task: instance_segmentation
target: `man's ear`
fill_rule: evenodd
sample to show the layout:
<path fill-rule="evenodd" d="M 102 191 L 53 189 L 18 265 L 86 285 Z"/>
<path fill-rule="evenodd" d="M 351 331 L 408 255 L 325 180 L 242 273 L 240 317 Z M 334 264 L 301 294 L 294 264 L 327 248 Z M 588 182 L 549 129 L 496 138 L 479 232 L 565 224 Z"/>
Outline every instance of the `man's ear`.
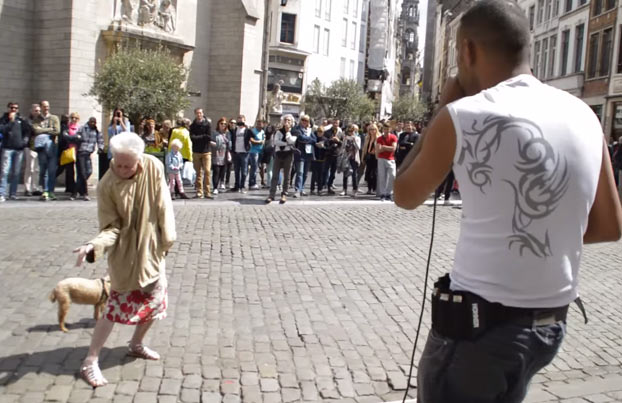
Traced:
<path fill-rule="evenodd" d="M 467 66 L 472 67 L 476 63 L 477 55 L 477 46 L 472 40 L 468 39 L 463 39 L 463 46 L 465 62 Z"/>

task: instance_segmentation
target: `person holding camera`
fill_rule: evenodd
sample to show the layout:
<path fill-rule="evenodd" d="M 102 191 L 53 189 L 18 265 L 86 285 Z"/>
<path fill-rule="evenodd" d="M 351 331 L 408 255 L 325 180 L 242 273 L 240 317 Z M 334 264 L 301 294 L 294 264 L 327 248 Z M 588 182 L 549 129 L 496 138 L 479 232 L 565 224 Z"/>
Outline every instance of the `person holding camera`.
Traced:
<path fill-rule="evenodd" d="M 109 168 L 110 160 L 112 159 L 112 155 L 109 149 L 108 145 L 110 141 L 114 136 L 123 132 L 133 131 L 129 119 L 126 117 L 123 109 L 117 107 L 114 109 L 112 117 L 108 127 L 108 139 L 103 151 L 99 155 L 99 179 L 101 180 Z"/>
<path fill-rule="evenodd" d="M 266 200 L 267 204 L 271 203 L 275 198 L 281 170 L 283 171 L 283 182 L 280 203 L 283 204 L 287 201 L 287 190 L 289 187 L 290 175 L 294 156 L 294 152 L 297 139 L 297 132 L 293 130 L 294 118 L 290 113 L 282 117 L 282 121 L 281 128 L 276 132 L 274 142 L 275 150 L 275 154 L 273 162 L 273 170 L 269 196 Z"/>
<path fill-rule="evenodd" d="M 530 33 L 528 20 L 519 6 L 510 1 L 480 0 L 462 15 L 457 35 L 458 75 L 449 79 L 442 93 L 438 114 L 403 163 L 395 183 L 395 203 L 402 208 L 414 209 L 425 201 L 452 168 L 460 184 L 463 206 L 461 229 L 451 273 L 437 280 L 432 295 L 432 328 L 418 366 L 418 402 L 493 402 L 516 403 L 524 401 L 531 378 L 554 359 L 564 339 L 569 304 L 578 299 L 578 275 L 584 244 L 619 240 L 622 233 L 622 211 L 614 183 L 609 156 L 599 120 L 587 104 L 572 95 L 544 84 L 531 74 L 529 56 Z"/>

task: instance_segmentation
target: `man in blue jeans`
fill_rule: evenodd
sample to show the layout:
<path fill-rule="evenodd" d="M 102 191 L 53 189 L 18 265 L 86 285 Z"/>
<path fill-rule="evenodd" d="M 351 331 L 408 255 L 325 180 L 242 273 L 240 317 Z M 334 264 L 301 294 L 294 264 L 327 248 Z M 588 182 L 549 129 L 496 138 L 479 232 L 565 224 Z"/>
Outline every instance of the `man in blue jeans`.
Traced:
<path fill-rule="evenodd" d="M 264 146 L 265 141 L 264 122 L 261 118 L 256 120 L 255 126 L 252 130 L 252 136 L 250 140 L 251 146 L 249 153 L 250 172 L 249 175 L 249 190 L 258 190 L 259 188 L 256 182 L 256 178 L 260 159 Z"/>
<path fill-rule="evenodd" d="M 1 165 L 2 174 L 0 182 L 0 202 L 4 202 L 7 197 L 12 200 L 17 200 L 16 195 L 20 177 L 22 162 L 24 148 L 28 145 L 31 134 L 31 125 L 19 116 L 19 106 L 16 102 L 11 102 L 7 105 L 8 110 L 0 119 L 0 132 L 3 135 L 2 140 Z M 7 196 L 7 186 L 10 186 L 9 193 Z"/>
<path fill-rule="evenodd" d="M 56 200 L 55 192 L 56 177 L 56 173 L 58 162 L 58 137 L 60 134 L 60 121 L 58 117 L 50 113 L 50 106 L 49 102 L 44 100 L 40 102 L 41 112 L 38 116 L 33 117 L 33 131 L 36 136 L 35 141 L 36 143 L 38 138 L 47 138 L 45 146 L 37 150 L 40 167 L 40 183 L 44 191 L 41 197 L 42 201 Z"/>
<path fill-rule="evenodd" d="M 237 191 L 244 194 L 246 192 L 244 188 L 248 171 L 248 157 L 251 146 L 252 130 L 246 126 L 244 115 L 239 115 L 234 128 L 230 130 L 230 135 L 232 147 L 232 154 L 234 167 L 235 185 L 232 190 L 233 192 Z"/>
<path fill-rule="evenodd" d="M 458 76 L 449 78 L 442 93 L 439 112 L 401 166 L 395 184 L 395 203 L 402 208 L 413 209 L 422 204 L 453 168 L 463 197 L 461 231 L 451 272 L 437 281 L 432 296 L 432 327 L 418 367 L 418 403 L 516 403 L 524 401 L 531 378 L 553 360 L 564 338 L 568 306 L 578 297 L 578 272 L 584 244 L 619 240 L 622 233 L 622 211 L 615 187 L 610 160 L 600 123 L 589 107 L 578 98 L 543 84 L 530 73 L 530 34 L 528 20 L 516 3 L 503 0 L 480 0 L 462 15 L 457 36 Z"/>

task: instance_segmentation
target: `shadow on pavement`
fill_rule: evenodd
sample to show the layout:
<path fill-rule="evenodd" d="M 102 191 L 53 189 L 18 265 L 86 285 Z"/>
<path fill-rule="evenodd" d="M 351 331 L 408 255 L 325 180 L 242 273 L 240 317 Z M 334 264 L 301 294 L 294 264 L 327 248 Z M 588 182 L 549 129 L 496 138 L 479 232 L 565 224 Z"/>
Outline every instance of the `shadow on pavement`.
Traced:
<path fill-rule="evenodd" d="M 95 327 L 96 321 L 92 319 L 85 318 L 75 323 L 65 323 L 65 325 L 69 331 L 76 329 L 90 329 Z M 33 326 L 27 329 L 27 333 L 46 332 L 59 332 L 60 328 L 58 324 L 50 324 L 46 325 L 44 324 Z"/>
<path fill-rule="evenodd" d="M 75 348 L 67 347 L 52 350 L 39 352 L 18 354 L 0 358 L 0 385 L 8 385 L 18 381 L 23 377 L 30 373 L 36 374 L 45 373 L 56 376 L 61 375 L 71 375 L 79 378 L 79 371 L 81 363 L 88 351 L 88 346 Z M 127 346 L 122 346 L 111 349 L 103 348 L 100 356 L 99 365 L 102 370 L 116 366 L 135 360 L 136 359 L 126 355 L 127 351 Z"/>

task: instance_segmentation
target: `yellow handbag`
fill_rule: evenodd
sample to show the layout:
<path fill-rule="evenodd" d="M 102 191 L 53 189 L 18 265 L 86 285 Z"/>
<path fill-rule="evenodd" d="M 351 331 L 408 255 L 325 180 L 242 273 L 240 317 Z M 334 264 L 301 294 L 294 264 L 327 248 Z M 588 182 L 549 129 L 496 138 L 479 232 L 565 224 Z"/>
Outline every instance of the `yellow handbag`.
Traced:
<path fill-rule="evenodd" d="M 76 152 L 74 147 L 70 147 L 62 151 L 60 158 L 60 164 L 61 166 L 69 164 L 76 162 Z"/>

